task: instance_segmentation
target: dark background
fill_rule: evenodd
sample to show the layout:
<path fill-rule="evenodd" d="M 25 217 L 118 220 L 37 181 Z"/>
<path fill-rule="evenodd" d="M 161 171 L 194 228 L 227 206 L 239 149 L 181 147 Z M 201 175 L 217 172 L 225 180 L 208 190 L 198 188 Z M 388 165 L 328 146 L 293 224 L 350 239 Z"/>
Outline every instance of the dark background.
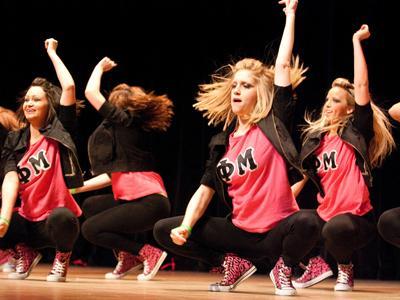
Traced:
<path fill-rule="evenodd" d="M 159 139 L 160 166 L 173 207 L 173 214 L 182 214 L 190 197 L 198 186 L 207 154 L 207 144 L 211 135 L 218 130 L 207 126 L 207 122 L 193 108 L 198 84 L 208 82 L 212 73 L 221 66 L 245 57 L 254 57 L 269 63 L 274 60 L 283 30 L 285 18 L 277 1 L 248 0 L 244 1 L 121 1 L 44 1 L 26 2 L 11 0 L 2 0 L 0 5 L 1 60 L 0 105 L 13 109 L 17 108 L 16 99 L 37 75 L 57 83 L 56 75 L 44 48 L 44 39 L 54 36 L 59 42 L 58 53 L 68 67 L 76 82 L 78 99 L 84 99 L 84 88 L 94 66 L 105 55 L 118 62 L 118 67 L 103 77 L 102 86 L 105 93 L 118 83 L 124 82 L 168 95 L 175 102 L 175 117 L 169 132 Z M 296 116 L 300 125 L 305 110 L 316 110 L 322 105 L 326 92 L 335 77 L 353 77 L 352 34 L 364 23 L 369 24 L 372 37 L 364 43 L 370 75 L 370 88 L 374 99 L 380 107 L 388 108 L 398 100 L 399 73 L 398 18 L 395 1 L 383 0 L 304 0 L 299 3 L 296 24 L 295 52 L 309 68 L 307 79 L 298 90 L 299 104 Z M 400 279 L 400 251 L 379 239 L 355 255 L 356 273 L 361 277 Z M 399 156 L 397 150 L 375 174 L 375 185 L 372 191 L 373 201 L 378 216 L 387 209 L 400 205 L 396 186 L 400 183 Z M 88 103 L 80 118 L 80 134 L 82 143 L 79 147 L 83 169 L 89 170 L 86 151 L 87 138 L 101 120 Z M 315 206 L 312 188 L 308 186 L 299 198 L 300 205 L 306 208 Z M 227 210 L 217 201 L 213 201 L 208 213 L 223 215 Z M 399 141 L 399 131 L 394 129 L 395 136 Z"/>

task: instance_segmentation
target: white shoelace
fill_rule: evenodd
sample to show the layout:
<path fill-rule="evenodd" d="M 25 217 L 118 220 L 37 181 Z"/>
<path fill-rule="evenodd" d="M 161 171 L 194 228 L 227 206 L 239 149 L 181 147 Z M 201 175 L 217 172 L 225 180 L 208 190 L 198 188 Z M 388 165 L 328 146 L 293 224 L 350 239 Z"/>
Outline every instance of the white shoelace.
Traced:
<path fill-rule="evenodd" d="M 58 274 L 63 275 L 65 271 L 66 267 L 66 263 L 64 261 L 64 263 L 57 259 L 56 259 L 53 265 L 53 267 L 51 273 L 54 274 Z"/>
<path fill-rule="evenodd" d="M 278 273 L 280 284 L 281 282 L 281 287 L 288 287 L 292 288 L 291 282 L 291 278 L 286 275 L 286 272 L 289 272 L 288 267 L 287 267 L 284 266 L 279 269 L 279 275 Z"/>
<path fill-rule="evenodd" d="M 348 284 L 349 278 L 349 274 L 343 271 L 344 270 L 339 270 L 338 275 L 337 282 L 339 283 Z"/>

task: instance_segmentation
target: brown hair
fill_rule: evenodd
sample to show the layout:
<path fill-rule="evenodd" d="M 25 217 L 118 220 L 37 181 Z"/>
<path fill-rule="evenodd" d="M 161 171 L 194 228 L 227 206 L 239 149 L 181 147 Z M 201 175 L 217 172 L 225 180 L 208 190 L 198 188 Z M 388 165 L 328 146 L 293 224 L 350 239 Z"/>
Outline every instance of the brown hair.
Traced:
<path fill-rule="evenodd" d="M 41 87 L 45 93 L 49 104 L 49 108 L 45 124 L 46 125 L 52 122 L 52 121 L 57 114 L 60 104 L 60 100 L 62 92 L 62 89 L 44 78 L 36 77 L 32 82 L 28 89 L 24 91 L 23 96 L 18 100 L 21 104 L 16 113 L 18 118 L 19 122 L 23 123 L 27 123 L 22 107 L 25 99 L 25 96 L 29 88 L 34 86 Z M 82 100 L 76 100 L 76 111 L 78 115 L 80 111 L 84 106 Z"/>
<path fill-rule="evenodd" d="M 17 130 L 21 128 L 21 124 L 18 120 L 16 115 L 13 111 L 0 106 L 0 124 L 8 131 L 13 131 Z"/>
<path fill-rule="evenodd" d="M 166 131 L 171 124 L 173 113 L 173 102 L 165 95 L 157 95 L 152 92 L 146 93 L 141 87 L 128 85 L 123 83 L 116 86 L 112 91 L 109 97 L 109 101 L 117 107 L 123 109 L 125 109 L 136 114 L 141 121 L 142 129 L 149 131 L 151 130 L 158 131 Z"/>

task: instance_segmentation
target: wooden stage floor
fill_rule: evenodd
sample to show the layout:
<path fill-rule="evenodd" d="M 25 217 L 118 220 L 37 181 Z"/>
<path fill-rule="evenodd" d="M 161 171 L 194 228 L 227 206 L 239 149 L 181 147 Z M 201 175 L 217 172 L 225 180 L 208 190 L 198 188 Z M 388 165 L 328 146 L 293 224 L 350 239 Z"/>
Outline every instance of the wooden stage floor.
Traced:
<path fill-rule="evenodd" d="M 352 299 L 369 300 L 400 299 L 400 281 L 355 280 L 356 289 L 352 292 L 333 292 L 334 279 L 327 280 L 311 288 L 298 290 L 298 295 L 294 297 L 275 296 L 273 286 L 266 274 L 254 275 L 237 287 L 234 292 L 226 293 L 207 292 L 208 284 L 221 280 L 221 275 L 197 272 L 165 271 L 160 271 L 152 281 L 144 282 L 135 281 L 135 275 L 129 275 L 122 280 L 103 280 L 105 272 L 110 272 L 111 268 L 87 267 L 70 267 L 67 282 L 63 283 L 56 283 L 46 282 L 45 277 L 52 266 L 45 264 L 38 264 L 28 278 L 24 280 L 9 280 L 6 273 L 0 273 L 0 299 L 35 300 L 55 299 L 59 300 L 70 299 L 88 300 L 95 299 L 139 299 L 143 300 L 164 299 L 227 299 L 231 300 L 282 299 L 338 299 L 343 300 Z"/>

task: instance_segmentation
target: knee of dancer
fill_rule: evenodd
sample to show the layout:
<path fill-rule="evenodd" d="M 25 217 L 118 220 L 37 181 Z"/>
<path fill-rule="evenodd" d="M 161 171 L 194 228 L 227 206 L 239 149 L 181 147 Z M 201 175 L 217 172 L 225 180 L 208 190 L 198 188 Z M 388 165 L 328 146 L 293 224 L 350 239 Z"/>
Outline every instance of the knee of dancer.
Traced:
<path fill-rule="evenodd" d="M 301 231 L 304 235 L 308 237 L 315 236 L 319 236 L 320 234 L 320 224 L 318 218 L 318 216 L 314 213 L 309 212 L 311 213 L 304 213 L 298 217 L 297 222 L 297 223 L 301 229 Z"/>
<path fill-rule="evenodd" d="M 399 216 L 395 213 L 391 211 L 385 211 L 380 217 L 378 223 L 378 230 L 381 236 L 385 238 L 385 239 L 390 238 L 393 234 L 398 233 L 400 232 L 400 221 L 398 221 Z M 397 222 L 397 227 L 396 225 Z"/>
<path fill-rule="evenodd" d="M 50 214 L 48 218 L 48 222 L 50 226 L 53 225 L 57 224 L 59 226 L 72 224 L 74 226 L 78 226 L 79 222 L 77 217 L 76 216 L 70 209 L 63 207 L 58 207 L 53 210 Z"/>
<path fill-rule="evenodd" d="M 340 242 L 341 241 L 347 241 L 354 238 L 357 234 L 357 231 L 355 227 L 350 224 L 337 223 L 333 223 L 327 222 L 324 226 L 322 230 L 322 236 L 325 240 L 336 241 Z"/>
<path fill-rule="evenodd" d="M 175 221 L 176 218 L 165 218 L 167 219 L 162 219 L 156 222 L 153 229 L 153 235 L 156 240 L 159 244 L 164 245 L 168 242 L 170 241 L 170 233 L 172 229 L 180 225 L 180 223 Z"/>
<path fill-rule="evenodd" d="M 81 232 L 84 238 L 90 242 L 93 243 L 95 243 L 97 239 L 96 237 L 97 237 L 99 233 L 98 226 L 96 226 L 96 222 L 93 222 L 89 219 L 84 222 L 81 227 Z"/>

